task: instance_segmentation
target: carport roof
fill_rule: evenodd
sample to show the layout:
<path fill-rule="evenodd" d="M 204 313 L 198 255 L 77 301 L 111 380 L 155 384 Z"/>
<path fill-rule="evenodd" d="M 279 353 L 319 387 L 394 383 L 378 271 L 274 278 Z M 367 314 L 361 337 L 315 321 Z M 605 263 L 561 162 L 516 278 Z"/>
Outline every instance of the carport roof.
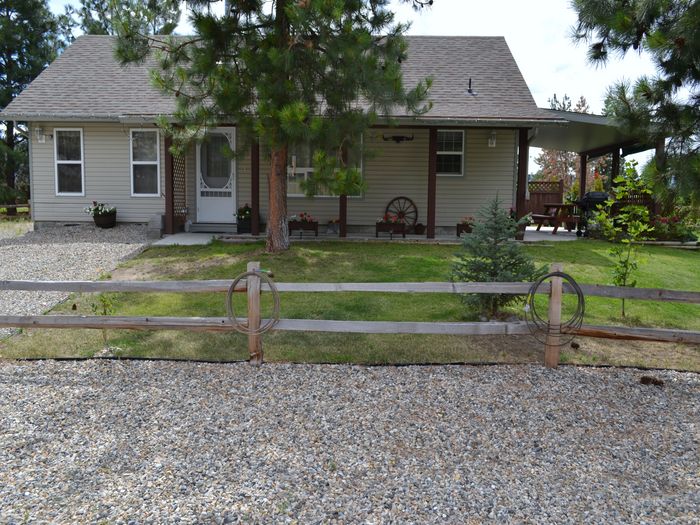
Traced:
<path fill-rule="evenodd" d="M 608 153 L 615 149 L 622 148 L 625 155 L 654 148 L 637 137 L 624 132 L 616 123 L 606 116 L 547 109 L 542 109 L 562 123 L 542 125 L 535 128 L 535 136 L 529 144 L 533 147 L 583 153 L 593 157 Z"/>

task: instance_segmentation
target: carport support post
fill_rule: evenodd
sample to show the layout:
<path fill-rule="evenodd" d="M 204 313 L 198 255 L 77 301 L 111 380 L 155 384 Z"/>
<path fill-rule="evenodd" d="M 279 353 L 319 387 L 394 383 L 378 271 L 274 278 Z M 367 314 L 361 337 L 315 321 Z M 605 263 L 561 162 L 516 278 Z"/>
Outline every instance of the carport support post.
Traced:
<path fill-rule="evenodd" d="M 247 290 L 247 327 L 249 331 L 253 331 L 258 330 L 261 324 L 260 301 L 260 277 L 250 275 L 246 278 Z M 260 334 L 249 333 L 248 338 L 248 345 L 251 365 L 261 365 L 263 362 L 262 338 Z M 248 272 L 257 272 L 260 268 L 260 262 L 248 262 L 247 269 Z"/>
<path fill-rule="evenodd" d="M 549 368 L 555 368 L 559 365 L 560 342 L 561 320 L 562 292 L 562 277 L 552 277 L 551 282 L 550 299 L 549 297 L 548 332 L 546 337 L 544 365 Z M 562 263 L 552 263 L 550 270 L 552 272 L 561 272 L 563 268 Z"/>
<path fill-rule="evenodd" d="M 584 152 L 579 155 L 579 165 L 580 163 L 579 172 L 579 198 L 583 198 L 586 192 L 587 163 L 587 156 Z"/>

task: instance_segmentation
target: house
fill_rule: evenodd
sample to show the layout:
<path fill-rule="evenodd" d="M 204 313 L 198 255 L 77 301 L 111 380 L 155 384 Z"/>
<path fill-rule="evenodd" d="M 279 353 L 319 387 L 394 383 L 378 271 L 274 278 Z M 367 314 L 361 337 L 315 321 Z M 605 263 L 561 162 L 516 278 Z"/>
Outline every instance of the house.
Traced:
<path fill-rule="evenodd" d="M 206 142 L 191 145 L 183 157 L 174 157 L 169 150 L 170 141 L 155 126 L 156 117 L 173 115 L 175 100 L 152 86 L 148 72 L 156 63 L 149 59 L 142 65 L 120 66 L 113 55 L 113 36 L 81 36 L 0 113 L 0 119 L 28 122 L 30 134 L 30 172 L 33 221 L 38 225 L 90 220 L 82 211 L 93 199 L 117 206 L 119 222 L 146 222 L 155 216 L 163 216 L 165 233 L 173 233 L 187 224 L 201 231 L 227 231 L 234 228 L 236 209 L 249 202 L 253 209 L 253 234 L 261 228 L 267 217 L 267 155 L 256 146 L 236 149 L 242 142 L 234 125 L 208 130 Z M 538 108 L 503 37 L 408 36 L 409 58 L 402 65 L 407 85 L 432 75 L 431 111 L 417 118 L 399 112 L 392 127 L 373 127 L 363 136 L 363 147 L 369 154 L 357 157 L 367 188 L 363 195 L 304 197 L 298 183 L 311 171 L 309 154 L 301 149 L 289 153 L 288 213 L 309 212 L 322 223 L 340 217 L 342 234 L 371 228 L 394 197 L 407 197 L 416 205 L 417 221 L 425 224 L 428 237 L 453 231 L 462 216 L 475 214 L 485 201 L 497 195 L 521 214 L 525 214 L 528 148 L 532 145 L 578 151 L 584 164 L 589 157 L 612 151 L 619 166 L 620 149 L 639 147 L 638 141 L 624 135 L 602 117 L 554 112 Z M 219 146 L 227 141 L 238 153 L 234 161 L 224 157 Z"/>

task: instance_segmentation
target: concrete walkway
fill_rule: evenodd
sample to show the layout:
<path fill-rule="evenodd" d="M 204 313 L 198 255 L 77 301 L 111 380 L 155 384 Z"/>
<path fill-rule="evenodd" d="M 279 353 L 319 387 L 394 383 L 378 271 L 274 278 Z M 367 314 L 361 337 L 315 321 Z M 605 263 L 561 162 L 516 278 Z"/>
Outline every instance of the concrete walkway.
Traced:
<path fill-rule="evenodd" d="M 357 242 L 386 241 L 437 244 L 459 244 L 460 240 L 456 236 L 446 235 L 439 235 L 434 239 L 428 239 L 423 235 L 407 235 L 405 239 L 399 235 L 394 235 L 392 240 L 386 233 L 377 238 L 373 235 L 364 233 L 351 233 L 344 239 L 340 239 L 337 234 L 320 233 L 317 238 L 311 233 L 306 233 L 301 237 L 296 233 L 290 237 L 291 242 L 330 241 L 339 240 Z M 227 242 L 238 243 L 254 242 L 265 239 L 265 235 L 253 236 L 248 234 L 183 233 L 172 234 L 152 243 L 156 246 L 168 246 L 179 245 L 183 246 L 206 245 L 215 238 L 219 238 Z M 550 242 L 573 241 L 577 239 L 575 232 L 568 232 L 559 228 L 557 234 L 552 234 L 553 227 L 542 227 L 538 233 L 535 227 L 527 227 L 524 242 L 528 243 L 535 242 Z"/>
<path fill-rule="evenodd" d="M 184 246 L 207 245 L 218 235 L 211 233 L 192 233 L 182 232 L 171 235 L 168 235 L 152 243 L 155 246 L 173 246 L 177 245 Z"/>

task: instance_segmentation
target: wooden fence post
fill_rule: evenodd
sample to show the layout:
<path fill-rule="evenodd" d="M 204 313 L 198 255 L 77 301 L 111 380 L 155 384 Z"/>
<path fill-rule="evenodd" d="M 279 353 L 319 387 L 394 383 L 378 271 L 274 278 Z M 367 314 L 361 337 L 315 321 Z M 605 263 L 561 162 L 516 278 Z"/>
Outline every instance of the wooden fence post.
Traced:
<path fill-rule="evenodd" d="M 248 276 L 246 280 L 247 288 L 247 319 L 248 329 L 252 331 L 259 329 L 261 322 L 260 299 L 260 291 L 261 287 L 260 278 L 256 276 Z M 248 338 L 248 344 L 250 359 L 250 364 L 257 365 L 261 365 L 263 362 L 262 338 L 260 334 L 249 333 Z M 247 266 L 247 272 L 253 272 L 260 270 L 260 262 L 249 262 Z"/>
<path fill-rule="evenodd" d="M 552 277 L 551 282 L 551 288 L 549 302 L 549 313 L 548 311 L 549 327 L 545 347 L 545 366 L 549 368 L 555 368 L 559 365 L 560 342 L 561 318 L 562 296 L 562 277 Z M 550 268 L 550 272 L 561 272 L 563 268 L 562 263 L 553 263 Z"/>

